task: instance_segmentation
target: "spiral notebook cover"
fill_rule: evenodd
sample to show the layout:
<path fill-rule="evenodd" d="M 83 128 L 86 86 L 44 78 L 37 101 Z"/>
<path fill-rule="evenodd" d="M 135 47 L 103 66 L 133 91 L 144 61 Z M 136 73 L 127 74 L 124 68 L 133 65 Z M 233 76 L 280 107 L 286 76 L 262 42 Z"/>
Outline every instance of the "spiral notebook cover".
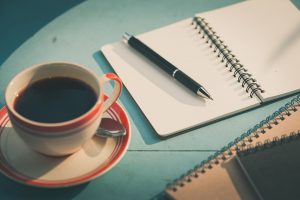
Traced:
<path fill-rule="evenodd" d="M 293 134 L 300 130 L 300 110 L 300 95 L 299 95 L 289 103 L 246 132 L 205 160 L 198 165 L 193 169 L 171 184 L 166 188 L 165 192 L 173 199 L 183 200 L 187 199 L 191 200 L 196 199 L 258 199 L 258 196 L 252 186 L 234 158 L 237 150 L 246 148 L 248 146 L 254 145 L 278 138 L 285 137 L 289 134 Z"/>
<path fill-rule="evenodd" d="M 300 186 L 300 171 L 299 173 L 300 165 L 300 130 L 286 137 L 278 138 L 276 136 L 273 140 L 267 141 L 262 144 L 258 144 L 254 147 L 248 147 L 244 150 L 237 152 L 236 158 L 243 172 L 261 200 L 266 200 L 299 199 L 300 195 L 299 184 Z"/>
<path fill-rule="evenodd" d="M 167 60 L 205 87 L 208 92 L 213 96 L 213 101 L 199 97 L 184 87 L 146 58 L 122 41 L 107 45 L 101 48 L 102 52 L 116 73 L 120 76 L 131 95 L 143 112 L 155 130 L 160 136 L 164 137 L 219 120 L 260 105 L 262 102 L 300 91 L 300 83 L 298 77 L 300 73 L 300 61 L 298 57 L 300 50 L 300 36 L 297 32 L 299 26 L 300 16 L 299 11 L 290 1 L 280 0 L 276 1 L 270 0 L 247 1 L 223 8 L 195 15 L 195 17 L 183 20 L 169 25 L 137 36 L 141 41 Z"/>

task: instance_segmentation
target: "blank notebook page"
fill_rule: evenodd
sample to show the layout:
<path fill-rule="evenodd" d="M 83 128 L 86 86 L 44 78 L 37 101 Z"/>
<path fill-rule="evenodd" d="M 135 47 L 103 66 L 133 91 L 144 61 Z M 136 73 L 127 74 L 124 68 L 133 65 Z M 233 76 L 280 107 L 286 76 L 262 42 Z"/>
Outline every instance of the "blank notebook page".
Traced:
<path fill-rule="evenodd" d="M 125 85 L 158 134 L 162 136 L 167 136 L 180 131 L 213 121 L 250 108 L 261 103 L 259 99 L 249 97 L 245 90 L 233 75 L 220 60 L 206 42 L 206 38 L 202 38 L 191 24 L 191 18 L 137 36 L 140 40 L 205 87 L 214 99 L 213 101 L 205 99 L 195 95 L 128 45 L 120 41 L 111 45 L 103 46 L 102 51 L 109 62 L 123 81 Z M 265 91 L 262 95 L 264 101 L 272 99 L 295 92 L 300 90 L 300 61 L 299 57 L 300 47 L 300 18 L 299 11 L 290 1 L 278 0 L 252 0 L 197 15 L 205 18 L 208 23 L 224 42 L 240 62 L 253 76 Z"/>
<path fill-rule="evenodd" d="M 153 31 L 137 36 L 143 42 L 166 59 L 205 87 L 212 96 L 214 100 L 205 99 L 196 95 L 187 89 L 138 52 L 123 42 L 120 42 L 102 47 L 102 51 L 116 72 L 121 78 L 127 88 L 158 134 L 162 136 L 166 136 L 220 118 L 251 107 L 259 103 L 258 99 L 249 97 L 249 95 L 233 75 L 224 65 L 205 41 L 197 32 L 191 24 L 192 19 L 187 19 Z"/>
<path fill-rule="evenodd" d="M 228 46 L 240 61 L 249 71 L 265 91 L 262 95 L 264 100 L 272 99 L 279 96 L 297 91 L 300 91 L 300 81 L 299 77 L 300 71 L 300 15 L 299 10 L 295 7 L 293 3 L 287 0 L 253 0 L 230 6 L 230 9 L 226 8 L 222 8 L 211 12 L 203 13 L 198 15 L 204 17 L 222 39 Z"/>

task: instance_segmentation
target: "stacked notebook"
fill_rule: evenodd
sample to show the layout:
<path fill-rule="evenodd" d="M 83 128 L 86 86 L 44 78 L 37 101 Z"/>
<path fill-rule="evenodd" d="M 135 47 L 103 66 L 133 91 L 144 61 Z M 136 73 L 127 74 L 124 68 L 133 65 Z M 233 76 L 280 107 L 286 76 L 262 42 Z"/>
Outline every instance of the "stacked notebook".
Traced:
<path fill-rule="evenodd" d="M 260 105 L 265 102 L 300 91 L 300 61 L 299 57 L 300 47 L 300 40 L 299 27 L 300 15 L 298 9 L 288 0 L 252 0 L 204 13 L 197 14 L 193 17 L 137 36 L 144 43 L 181 70 L 205 87 L 214 99 L 213 101 L 202 98 L 192 93 L 146 58 L 122 41 L 107 45 L 102 48 L 103 53 L 115 71 L 123 81 L 130 93 L 158 134 L 164 137 L 220 119 Z"/>
<path fill-rule="evenodd" d="M 300 193 L 299 187 L 300 183 L 300 171 L 299 173 L 300 162 L 300 95 L 299 95 L 289 103 L 239 137 L 214 154 L 168 186 L 165 190 L 169 197 L 177 200 L 212 199 L 263 199 L 267 200 L 284 199 L 299 199 Z"/>
<path fill-rule="evenodd" d="M 253 148 L 249 147 L 245 150 L 239 151 L 237 155 L 237 160 L 247 179 L 260 199 L 280 200 L 283 199 L 299 199 L 300 195 L 299 184 L 300 186 L 300 156 L 299 158 L 300 150 L 300 128 L 298 132 L 294 132 L 289 136 L 280 138 L 276 138 L 263 144 L 259 144 Z"/>

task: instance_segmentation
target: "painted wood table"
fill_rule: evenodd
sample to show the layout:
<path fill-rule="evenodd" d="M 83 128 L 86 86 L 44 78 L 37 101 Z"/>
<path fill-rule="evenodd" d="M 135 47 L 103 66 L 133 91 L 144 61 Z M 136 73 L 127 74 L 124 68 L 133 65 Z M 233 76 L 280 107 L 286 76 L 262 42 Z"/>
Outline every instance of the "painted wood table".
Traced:
<path fill-rule="evenodd" d="M 30 1 L 2 0 L 0 6 L 0 107 L 4 106 L 4 93 L 9 80 L 17 73 L 31 65 L 38 63 L 52 61 L 63 61 L 79 63 L 91 69 L 100 76 L 105 73 L 113 71 L 103 56 L 100 51 L 101 46 L 121 39 L 122 34 L 126 31 L 135 34 L 142 33 L 194 15 L 196 13 L 206 11 L 239 2 L 237 0 L 223 1 L 190 0 L 186 1 L 176 0 L 154 0 L 150 1 L 130 0 L 98 0 L 90 1 L 76 0 L 62 1 L 56 0 L 50 1 L 28 0 Z M 0 199 L 6 200 L 15 199 L 154 199 L 165 199 L 163 192 L 166 185 L 180 176 L 213 153 L 256 124 L 290 100 L 292 97 L 285 98 L 267 105 L 174 137 L 164 140 L 157 137 L 154 131 L 125 88 L 118 102 L 125 108 L 130 120 L 132 131 L 131 143 L 123 159 L 112 169 L 103 175 L 88 183 L 68 188 L 50 189 L 38 188 L 20 184 L 11 180 L 4 175 L 0 175 Z M 73 167 L 84 167 L 84 162 L 82 165 Z"/>

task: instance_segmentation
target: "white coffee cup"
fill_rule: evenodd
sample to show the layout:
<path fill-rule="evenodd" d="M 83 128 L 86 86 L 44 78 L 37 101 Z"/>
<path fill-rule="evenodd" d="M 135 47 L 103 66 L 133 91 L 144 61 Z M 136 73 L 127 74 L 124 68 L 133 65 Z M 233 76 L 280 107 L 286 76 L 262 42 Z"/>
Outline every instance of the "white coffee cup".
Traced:
<path fill-rule="evenodd" d="M 11 80 L 6 89 L 5 98 L 8 114 L 14 129 L 27 145 L 37 152 L 52 156 L 62 156 L 71 154 L 79 150 L 83 144 L 92 138 L 100 124 L 103 113 L 119 98 L 122 88 L 122 82 L 115 74 L 109 73 L 105 74 L 100 78 L 95 74 L 86 68 L 77 64 L 62 62 L 52 62 L 35 65 L 26 69 L 18 74 Z M 14 106 L 14 103 L 21 91 L 34 82 L 50 77 L 65 77 L 79 80 L 85 83 L 93 89 L 97 97 L 97 100 L 90 110 L 78 117 L 67 121 L 56 123 L 45 123 L 34 121 L 23 116 L 17 112 Z M 105 101 L 104 88 L 104 84 L 112 80 L 115 82 L 112 94 L 108 95 L 108 97 Z"/>

